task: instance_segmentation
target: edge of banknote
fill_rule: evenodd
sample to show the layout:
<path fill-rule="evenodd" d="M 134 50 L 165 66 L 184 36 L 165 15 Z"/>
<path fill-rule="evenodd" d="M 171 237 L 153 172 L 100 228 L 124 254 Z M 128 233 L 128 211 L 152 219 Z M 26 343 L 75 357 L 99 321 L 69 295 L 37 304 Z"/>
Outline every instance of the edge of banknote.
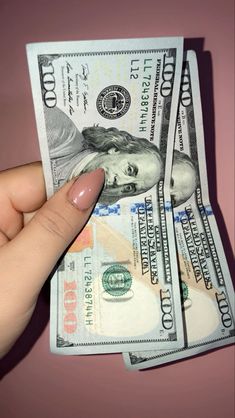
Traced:
<path fill-rule="evenodd" d="M 196 54 L 194 51 L 187 51 L 186 60 L 191 62 L 190 74 L 195 81 L 191 83 L 193 98 L 195 105 L 195 121 L 196 133 L 200 143 L 200 158 L 198 158 L 199 173 L 201 181 L 201 193 L 198 189 L 199 194 L 197 200 L 198 210 L 202 211 L 211 232 L 211 242 L 215 252 L 214 256 L 215 272 L 216 270 L 216 263 L 218 268 L 217 285 L 223 288 L 221 294 L 219 292 L 217 297 L 218 310 L 222 320 L 223 315 L 226 315 L 228 310 L 233 326 L 230 335 L 223 336 L 223 323 L 222 326 L 221 335 L 214 339 L 206 338 L 193 344 L 188 344 L 186 339 L 185 347 L 174 350 L 139 352 L 123 353 L 123 357 L 125 365 L 129 370 L 136 370 L 149 368 L 173 361 L 180 360 L 205 352 L 205 351 L 233 344 L 235 341 L 235 333 L 234 324 L 235 320 L 234 305 L 234 289 L 224 251 L 217 224 L 209 201 L 209 197 L 205 153 L 205 148 L 203 124 L 201 103 L 200 96 L 200 88 L 198 76 L 198 68 Z M 226 294 L 226 297 L 221 297 Z M 222 274 L 220 277 L 220 270 Z"/>

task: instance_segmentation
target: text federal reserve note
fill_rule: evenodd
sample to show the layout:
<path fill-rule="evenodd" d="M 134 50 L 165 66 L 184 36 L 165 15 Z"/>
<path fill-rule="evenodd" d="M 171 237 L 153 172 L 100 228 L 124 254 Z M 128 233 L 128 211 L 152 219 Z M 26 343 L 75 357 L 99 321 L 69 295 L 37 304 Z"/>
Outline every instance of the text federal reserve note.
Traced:
<path fill-rule="evenodd" d="M 203 126 L 196 55 L 193 51 L 189 51 L 184 64 L 180 94 L 180 101 L 175 142 L 175 153 L 172 174 L 171 193 L 174 206 L 174 222 L 181 282 L 182 304 L 185 327 L 185 347 L 176 350 L 160 351 L 132 352 L 124 354 L 124 360 L 127 367 L 131 369 L 143 369 L 197 354 L 213 348 L 230 344 L 234 341 L 235 330 L 234 325 L 234 291 L 215 219 L 209 202 L 204 144 Z M 184 196 L 186 192 L 192 196 L 184 203 Z M 183 153 L 179 159 L 179 152 Z"/>
<path fill-rule="evenodd" d="M 166 186 L 169 181 L 182 61 L 182 38 L 148 39 L 35 44 L 29 45 L 27 50 L 40 146 L 49 197 L 65 182 L 73 177 L 98 167 L 104 167 L 106 180 L 104 189 L 90 221 L 69 249 L 52 280 L 51 313 L 51 350 L 63 354 L 85 354 L 123 351 L 133 349 L 175 348 L 183 345 L 183 334 L 180 295 L 169 190 Z"/>

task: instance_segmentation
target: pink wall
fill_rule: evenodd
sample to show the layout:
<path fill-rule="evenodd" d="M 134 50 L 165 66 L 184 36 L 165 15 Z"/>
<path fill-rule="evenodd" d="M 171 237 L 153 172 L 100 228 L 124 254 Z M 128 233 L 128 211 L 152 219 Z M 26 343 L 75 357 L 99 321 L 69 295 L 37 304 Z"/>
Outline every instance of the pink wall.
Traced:
<path fill-rule="evenodd" d="M 40 159 L 24 44 L 34 41 L 71 40 L 103 38 L 180 35 L 197 40 L 186 42 L 197 49 L 200 64 L 210 188 L 213 203 L 217 199 L 219 205 L 214 205 L 226 253 L 230 266 L 234 247 L 234 80 L 233 0 L 227 0 L 176 0 L 113 1 L 103 0 L 37 0 L 0 0 L 0 120 L 1 126 L 0 149 L 0 169 L 6 168 Z M 40 418 L 45 417 L 70 418 L 74 417 L 85 418 L 100 417 L 147 418 L 222 417 L 233 418 L 234 376 L 233 347 L 228 347 L 197 358 L 144 372 L 126 372 L 120 355 L 108 355 L 85 357 L 59 357 L 49 353 L 48 328 L 48 290 L 47 285 L 43 291 L 32 322 L 14 349 L 0 364 L 1 374 L 5 375 L 1 383 L 0 400 L 0 418 Z M 211 54 L 200 54 L 202 48 Z"/>

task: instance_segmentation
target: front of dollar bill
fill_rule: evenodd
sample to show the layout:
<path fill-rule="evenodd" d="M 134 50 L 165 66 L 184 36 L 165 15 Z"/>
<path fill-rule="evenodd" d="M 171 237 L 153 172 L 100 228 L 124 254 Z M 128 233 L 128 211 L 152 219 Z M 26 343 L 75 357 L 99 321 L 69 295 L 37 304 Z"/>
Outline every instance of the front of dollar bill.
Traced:
<path fill-rule="evenodd" d="M 234 292 L 232 283 L 215 218 L 209 200 L 204 143 L 203 124 L 197 63 L 196 54 L 192 51 L 188 51 L 184 65 L 182 77 L 179 109 L 175 142 L 174 162 L 172 171 L 171 194 L 174 207 L 174 221 L 181 282 L 182 304 L 185 328 L 185 347 L 176 350 L 136 352 L 124 353 L 124 359 L 126 366 L 130 369 L 144 369 L 191 356 L 218 347 L 234 343 L 235 327 L 234 302 Z M 185 195 L 189 195 L 186 202 Z"/>
<path fill-rule="evenodd" d="M 51 351 L 62 354 L 86 354 L 160 348 L 165 349 L 182 347 L 184 341 L 180 295 L 169 185 L 176 117 L 182 65 L 183 43 L 182 38 L 139 39 L 33 44 L 27 46 L 28 60 L 41 153 L 48 194 L 49 197 L 64 183 L 74 177 L 99 167 L 104 167 L 106 179 L 104 189 L 89 222 L 67 252 L 52 280 L 51 289 Z"/>

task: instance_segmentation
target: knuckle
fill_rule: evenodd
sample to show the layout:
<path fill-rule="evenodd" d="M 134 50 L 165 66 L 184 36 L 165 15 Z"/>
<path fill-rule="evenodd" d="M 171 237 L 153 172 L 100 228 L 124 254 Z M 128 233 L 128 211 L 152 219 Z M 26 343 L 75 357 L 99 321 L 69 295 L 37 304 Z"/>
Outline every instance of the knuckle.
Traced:
<path fill-rule="evenodd" d="M 51 234 L 55 237 L 67 242 L 67 238 L 71 236 L 73 232 L 73 228 L 69 221 L 63 214 L 56 210 L 49 208 L 44 208 L 44 210 L 43 211 L 39 211 L 34 218 L 37 223 L 45 230 Z"/>

